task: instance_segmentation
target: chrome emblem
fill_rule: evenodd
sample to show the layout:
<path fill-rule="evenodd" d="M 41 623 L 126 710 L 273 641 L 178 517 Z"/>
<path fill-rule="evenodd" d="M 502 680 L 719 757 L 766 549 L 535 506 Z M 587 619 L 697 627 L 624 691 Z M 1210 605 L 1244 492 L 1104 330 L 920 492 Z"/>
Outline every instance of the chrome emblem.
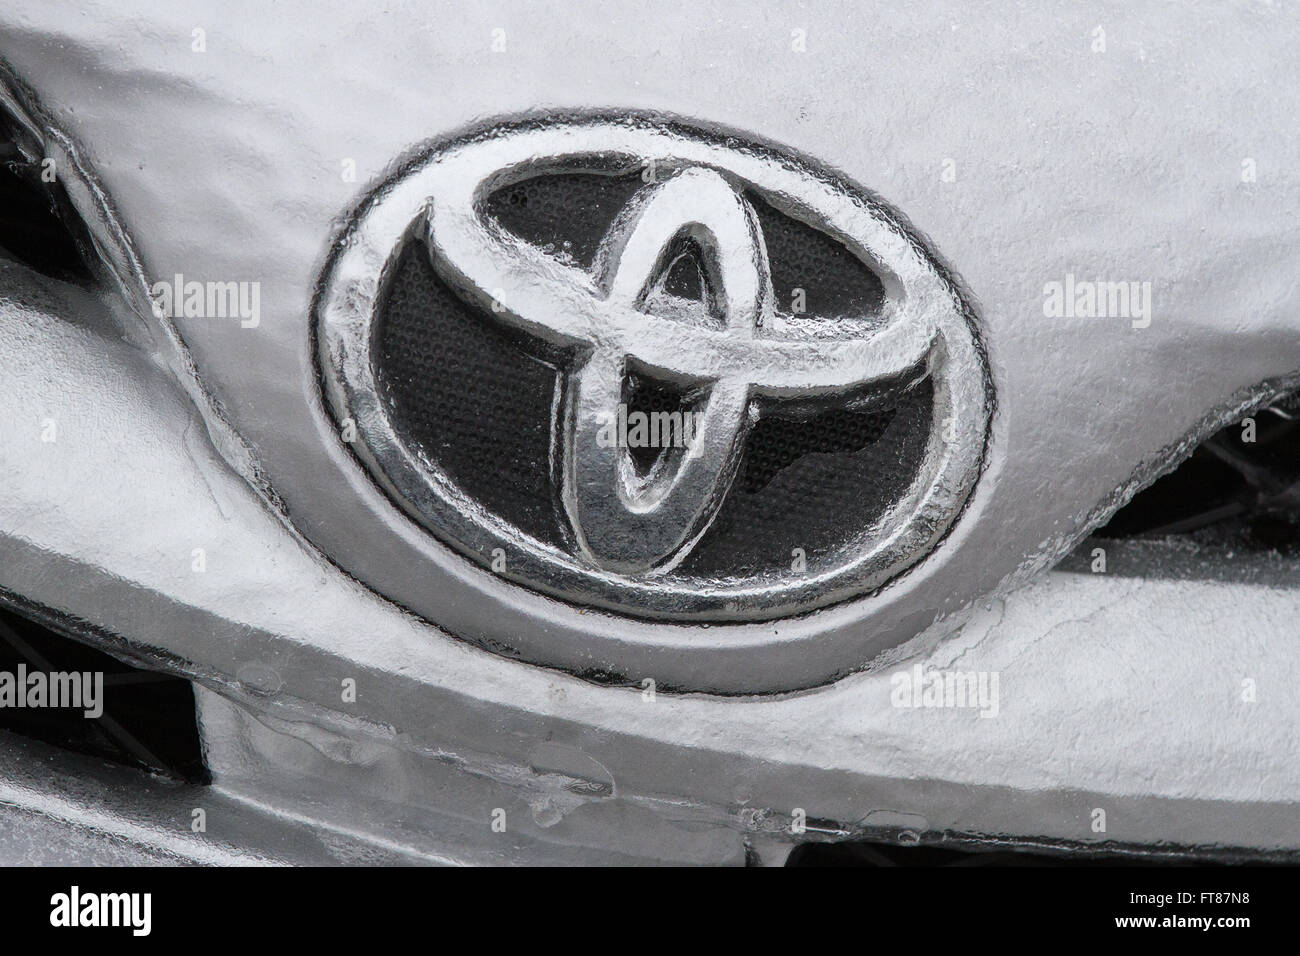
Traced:
<path fill-rule="evenodd" d="M 784 616 L 869 593 L 926 555 L 951 525 L 978 477 L 990 409 L 988 377 L 972 314 L 954 285 L 884 204 L 848 183 L 774 149 L 650 119 L 587 118 L 508 124 L 429 149 L 380 187 L 360 208 L 330 261 L 317 305 L 317 333 L 328 402 L 344 432 L 355 426 L 354 452 L 397 503 L 445 543 L 509 580 L 567 600 L 654 618 L 749 620 Z M 567 537 L 546 542 L 484 506 L 399 428 L 378 384 L 374 342 L 399 258 L 411 243 L 421 243 L 436 274 L 488 322 L 557 358 L 550 469 Z M 797 535 L 774 545 L 784 558 L 761 571 L 693 572 L 686 566 L 732 491 L 750 433 L 765 416 L 878 406 L 923 381 L 933 390 L 928 430 L 912 481 L 881 512 L 818 552 L 804 568 L 787 567 L 784 555 L 801 551 Z M 513 234 L 487 213 L 488 198 L 513 184 L 568 170 L 639 171 L 640 183 L 605 231 L 589 264 Z M 876 314 L 822 316 L 815 324 L 792 312 L 775 294 L 759 202 L 833 240 L 878 278 L 884 294 Z M 670 384 L 691 396 L 688 441 L 665 449 L 648 467 L 638 467 L 625 444 L 605 439 L 635 375 Z M 697 251 L 702 289 L 697 300 L 666 293 L 665 277 L 685 241 Z"/>

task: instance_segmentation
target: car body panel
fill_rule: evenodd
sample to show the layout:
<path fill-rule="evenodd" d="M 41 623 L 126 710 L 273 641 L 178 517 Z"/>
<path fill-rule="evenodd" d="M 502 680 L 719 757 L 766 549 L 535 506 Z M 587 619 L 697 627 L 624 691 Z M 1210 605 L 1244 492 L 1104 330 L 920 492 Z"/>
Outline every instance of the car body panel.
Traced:
<path fill-rule="evenodd" d="M 517 786 L 530 833 L 561 842 L 616 831 L 590 805 L 681 820 L 681 803 L 741 841 L 770 830 L 785 839 L 793 807 L 849 833 L 899 819 L 918 829 L 1077 841 L 1298 849 L 1296 663 L 1287 629 L 1298 608 L 1295 590 L 1049 573 L 1022 587 L 1205 435 L 1295 383 L 1300 360 L 1297 312 L 1300 86 L 1293 84 L 1300 14 L 1286 5 L 1106 5 L 1075 10 L 949 3 L 827 10 L 711 3 L 661 20 L 632 3 L 464 10 L 433 5 L 282 4 L 242 10 L 236 22 L 212 4 L 91 4 L 83 14 L 24 0 L 0 12 L 0 55 L 20 82 L 13 93 L 68 166 L 69 189 L 121 282 L 129 308 L 101 318 L 73 293 L 9 272 L 0 317 L 5 495 L 0 504 L 0 586 L 12 598 L 95 624 L 95 640 L 193 677 L 279 735 L 310 743 L 339 776 L 327 799 L 351 806 L 356 769 L 387 761 L 418 784 L 424 763 L 450 758 Z M 310 332 L 311 304 L 332 243 L 359 200 L 415 150 L 490 119 L 596 108 L 638 110 L 741 131 L 814 157 L 883 197 L 926 237 L 977 305 L 997 401 L 985 471 L 959 523 L 923 563 L 875 595 L 782 625 L 735 625 L 787 648 L 796 687 L 837 666 L 815 637 L 850 627 L 862 671 L 800 694 L 760 695 L 790 682 L 729 648 L 727 627 L 703 632 L 731 673 L 720 695 L 641 692 L 661 662 L 623 637 L 648 624 L 548 600 L 446 556 L 357 466 L 323 407 Z M 1009 698 L 998 717 L 889 708 L 892 673 L 916 663 L 1000 671 Z M 149 311 L 148 286 L 175 276 L 261 283 L 260 320 L 160 319 Z M 476 617 L 492 614 L 500 627 L 536 627 L 633 686 L 605 686 L 474 647 Z M 1045 284 L 1077 278 L 1152 283 L 1152 321 L 1045 316 Z M 535 748 L 553 740 L 608 770 L 613 791 L 566 803 L 566 783 L 535 771 Z M 245 736 L 221 757 L 216 787 L 265 787 L 263 753 Z M 51 415 L 74 426 L 69 440 L 41 447 L 38 422 Z M 426 810 L 444 791 L 412 785 L 392 800 Z M 1235 690 L 1243 676 L 1261 681 L 1260 704 L 1244 709 Z M 485 826 L 490 809 L 477 795 L 451 811 Z M 358 708 L 341 706 L 337 687 L 350 676 L 363 688 Z M 1095 807 L 1113 807 L 1105 834 L 1088 826 Z M 205 548 L 209 570 L 193 574 L 189 555 Z"/>

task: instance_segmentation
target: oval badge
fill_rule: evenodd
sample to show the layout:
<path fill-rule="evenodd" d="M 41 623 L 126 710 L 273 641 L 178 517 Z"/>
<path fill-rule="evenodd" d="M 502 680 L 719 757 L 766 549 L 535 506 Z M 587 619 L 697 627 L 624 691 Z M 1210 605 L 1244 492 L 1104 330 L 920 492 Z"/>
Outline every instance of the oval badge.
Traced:
<path fill-rule="evenodd" d="M 503 124 L 427 149 L 362 203 L 330 259 L 318 298 L 316 326 L 326 394 L 337 423 L 355 426 L 354 453 L 394 502 L 444 544 L 488 574 L 572 605 L 655 622 L 722 624 L 776 620 L 870 595 L 928 554 L 957 518 L 980 472 L 992 403 L 989 376 L 972 309 L 924 246 L 878 198 L 827 170 L 773 147 L 647 117 L 570 117 Z M 576 666 L 592 656 L 568 645 L 542 658 Z"/>

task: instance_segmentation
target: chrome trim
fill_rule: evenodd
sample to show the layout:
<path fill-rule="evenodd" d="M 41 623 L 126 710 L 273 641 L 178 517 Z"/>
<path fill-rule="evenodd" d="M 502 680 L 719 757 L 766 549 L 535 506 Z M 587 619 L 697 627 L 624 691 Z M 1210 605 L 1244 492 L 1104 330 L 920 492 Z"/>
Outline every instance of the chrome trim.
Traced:
<path fill-rule="evenodd" d="M 434 531 L 484 566 L 502 549 L 508 578 L 573 601 L 678 621 L 760 619 L 802 612 L 869 593 L 923 557 L 958 514 L 978 475 L 988 424 L 991 388 L 970 310 L 919 244 L 875 198 L 788 155 L 663 121 L 622 117 L 499 125 L 430 149 L 360 203 L 357 221 L 339 237 L 316 308 L 319 347 L 333 412 L 340 428 L 353 421 L 361 440 L 353 448 L 394 497 Z M 553 426 L 562 449 L 566 504 L 581 546 L 579 558 L 533 539 L 468 498 L 393 429 L 376 384 L 370 342 L 385 300 L 387 274 L 412 234 L 426 241 L 435 266 L 498 319 L 555 343 L 591 349 L 569 375 L 571 399 Z M 928 451 L 913 485 L 874 526 L 852 535 L 839 561 L 821 573 L 704 580 L 668 574 L 704 531 L 737 463 L 737 440 L 763 398 L 844 402 L 868 389 L 883 396 L 914 381 L 921 368 L 934 382 L 935 402 Z M 647 189 L 607 239 L 603 281 L 489 229 L 476 208 L 484 193 L 544 168 L 599 163 L 658 169 L 667 182 Z M 773 304 L 758 225 L 731 185 L 713 170 L 723 170 L 795 216 L 837 236 L 886 278 L 885 313 L 867 334 L 833 321 L 840 338 L 802 338 L 788 328 Z M 630 505 L 620 487 L 618 449 L 601 456 L 594 435 L 627 356 L 681 381 L 716 382 L 699 439 L 704 448 Z M 647 314 L 636 307 L 663 243 L 690 222 L 710 227 L 727 250 L 730 333 Z M 730 665 L 700 662 L 691 648 L 716 641 L 716 632 L 644 629 L 639 642 L 681 659 L 664 678 L 678 685 L 716 686 Z M 484 632 L 488 646 L 506 644 L 575 667 L 591 654 L 590 648 L 537 647 L 533 636 L 511 624 L 505 632 Z M 676 196 L 679 203 L 634 264 L 635 238 Z M 778 662 L 797 648 L 768 649 L 739 635 L 731 644 L 740 652 Z M 826 664 L 822 679 L 861 663 L 850 650 Z M 586 394 L 605 365 L 611 370 L 597 400 Z M 621 673 L 637 674 L 611 651 L 600 656 Z M 832 639 L 809 628 L 805 640 Z"/>

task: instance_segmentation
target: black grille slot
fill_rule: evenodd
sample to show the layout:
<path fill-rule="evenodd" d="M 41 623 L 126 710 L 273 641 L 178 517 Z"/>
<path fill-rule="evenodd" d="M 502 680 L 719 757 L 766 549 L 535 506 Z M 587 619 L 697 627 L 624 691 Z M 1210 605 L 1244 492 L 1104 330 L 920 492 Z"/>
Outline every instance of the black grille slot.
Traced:
<path fill-rule="evenodd" d="M 1292 394 L 1253 414 L 1253 441 L 1247 441 L 1250 431 L 1240 420 L 1226 427 L 1198 446 L 1189 458 L 1141 492 L 1115 514 L 1095 536 L 1112 539 L 1178 536 L 1200 543 L 1253 551 L 1275 551 L 1289 556 L 1300 554 L 1300 394 Z"/>
<path fill-rule="evenodd" d="M 209 783 L 211 778 L 204 762 L 196 715 L 193 687 L 187 680 L 134 667 L 60 633 L 35 618 L 0 607 L 0 703 L 0 728 L 70 750 L 191 783 Z M 81 675 L 82 706 L 54 707 L 50 674 Z M 45 676 L 44 706 L 17 706 L 4 695 L 16 693 L 18 676 L 26 675 L 25 703 L 37 701 L 33 674 Z M 102 675 L 102 694 L 90 693 L 103 712 L 96 718 L 86 717 L 87 689 L 95 674 Z M 65 677 L 60 700 L 71 699 Z"/>
<path fill-rule="evenodd" d="M 56 175 L 50 182 L 50 171 L 58 170 L 38 156 L 39 146 L 23 134 L 20 123 L 0 110 L 0 248 L 11 257 L 52 278 L 86 284 L 93 279 L 85 251 L 92 248 L 83 223 L 71 210 L 71 203 Z"/>
<path fill-rule="evenodd" d="M 1093 846 L 1065 842 L 1054 844 L 1048 841 L 987 841 L 976 838 L 930 842 L 914 843 L 883 839 L 801 844 L 792 850 L 785 864 L 791 867 L 964 867 L 1079 867 L 1102 866 L 1144 867 L 1177 865 L 1230 866 L 1244 864 L 1278 864 L 1291 862 L 1285 854 L 1272 854 L 1242 849 L 1164 846 L 1158 848 L 1113 844 Z"/>

